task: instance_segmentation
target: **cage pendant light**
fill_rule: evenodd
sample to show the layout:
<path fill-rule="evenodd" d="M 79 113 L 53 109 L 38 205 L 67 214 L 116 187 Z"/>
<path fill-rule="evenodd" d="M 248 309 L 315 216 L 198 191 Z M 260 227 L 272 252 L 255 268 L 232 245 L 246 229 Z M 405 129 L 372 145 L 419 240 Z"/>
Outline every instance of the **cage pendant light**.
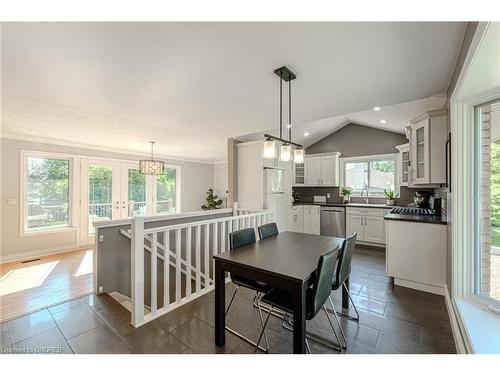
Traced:
<path fill-rule="evenodd" d="M 156 142 L 154 141 L 150 141 L 151 147 L 151 158 L 142 160 L 139 161 L 139 171 L 141 174 L 156 175 L 160 175 L 164 174 L 165 164 L 163 161 L 154 159 L 153 151 L 153 147 Z"/>

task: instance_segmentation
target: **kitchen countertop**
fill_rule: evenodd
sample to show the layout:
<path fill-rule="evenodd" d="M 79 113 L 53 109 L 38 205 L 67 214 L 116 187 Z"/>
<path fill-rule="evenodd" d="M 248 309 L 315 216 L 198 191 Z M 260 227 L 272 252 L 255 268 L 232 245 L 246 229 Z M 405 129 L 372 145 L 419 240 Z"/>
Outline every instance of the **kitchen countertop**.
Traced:
<path fill-rule="evenodd" d="M 446 225 L 447 223 L 446 218 L 442 216 L 418 215 L 410 215 L 394 214 L 390 213 L 384 216 L 385 221 L 386 220 L 402 221 L 433 224 L 439 224 Z"/>
<path fill-rule="evenodd" d="M 396 206 L 389 206 L 382 204 L 375 204 L 353 203 L 346 204 L 340 203 L 329 203 L 307 202 L 302 202 L 298 201 L 300 202 L 294 202 L 293 205 L 316 205 L 320 206 L 339 207 L 350 207 L 371 208 L 393 209 Z"/>

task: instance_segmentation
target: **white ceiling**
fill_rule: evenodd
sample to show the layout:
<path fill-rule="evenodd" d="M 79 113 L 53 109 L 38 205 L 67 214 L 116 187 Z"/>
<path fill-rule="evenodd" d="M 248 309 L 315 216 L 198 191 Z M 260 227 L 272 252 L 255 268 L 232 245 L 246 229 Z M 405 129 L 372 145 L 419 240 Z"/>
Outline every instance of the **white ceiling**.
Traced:
<path fill-rule="evenodd" d="M 157 139 L 159 154 L 210 161 L 226 159 L 225 139 L 275 128 L 277 123 L 278 81 L 272 70 L 283 65 L 289 66 L 298 76 L 293 88 L 294 122 L 297 132 L 301 126 L 319 127 L 327 134 L 334 130 L 340 116 L 357 122 L 384 127 L 370 110 L 374 105 L 381 106 L 387 119 L 386 129 L 399 130 L 408 119 L 398 112 L 392 112 L 392 105 L 431 97 L 446 91 L 465 28 L 465 23 L 388 23 L 16 23 L 2 24 L 2 133 L 21 134 L 137 152 L 148 150 L 147 140 Z M 401 104 L 401 113 L 413 111 Z"/>

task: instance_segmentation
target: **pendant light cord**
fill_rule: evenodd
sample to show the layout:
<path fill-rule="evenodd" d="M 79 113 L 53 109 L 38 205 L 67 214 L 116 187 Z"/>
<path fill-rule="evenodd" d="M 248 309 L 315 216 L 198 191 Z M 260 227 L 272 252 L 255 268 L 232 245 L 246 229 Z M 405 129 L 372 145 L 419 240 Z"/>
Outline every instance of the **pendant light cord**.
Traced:
<path fill-rule="evenodd" d="M 282 76 L 282 71 L 280 74 L 280 138 L 282 138 L 282 125 L 283 127 L 282 120 L 282 81 L 283 83 Z"/>
<path fill-rule="evenodd" d="M 289 91 L 288 96 L 289 101 L 288 105 L 289 109 L 288 119 L 289 123 L 289 141 L 291 141 L 292 137 L 292 133 L 291 110 L 291 80 L 289 80 L 288 83 L 288 87 Z"/>

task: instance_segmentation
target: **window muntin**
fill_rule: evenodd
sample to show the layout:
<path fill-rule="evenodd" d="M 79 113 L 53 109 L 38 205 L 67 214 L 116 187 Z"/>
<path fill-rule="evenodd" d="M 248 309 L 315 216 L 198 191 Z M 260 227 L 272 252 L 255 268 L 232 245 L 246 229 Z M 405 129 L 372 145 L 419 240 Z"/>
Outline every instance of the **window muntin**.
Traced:
<path fill-rule="evenodd" d="M 382 157 L 384 158 L 357 159 L 352 161 L 348 160 L 344 162 L 344 185 L 353 188 L 353 195 L 360 195 L 364 187 L 368 187 L 370 196 L 382 197 L 385 190 L 396 190 L 396 177 L 395 158 Z"/>
<path fill-rule="evenodd" d="M 58 229 L 71 226 L 70 213 L 70 160 L 57 158 L 33 156 L 27 156 L 25 160 L 26 170 L 25 183 L 24 226 L 25 232 L 33 232 Z"/>
<path fill-rule="evenodd" d="M 475 289 L 477 294 L 500 301 L 500 101 L 477 108 L 476 125 L 476 190 L 476 212 Z"/>

